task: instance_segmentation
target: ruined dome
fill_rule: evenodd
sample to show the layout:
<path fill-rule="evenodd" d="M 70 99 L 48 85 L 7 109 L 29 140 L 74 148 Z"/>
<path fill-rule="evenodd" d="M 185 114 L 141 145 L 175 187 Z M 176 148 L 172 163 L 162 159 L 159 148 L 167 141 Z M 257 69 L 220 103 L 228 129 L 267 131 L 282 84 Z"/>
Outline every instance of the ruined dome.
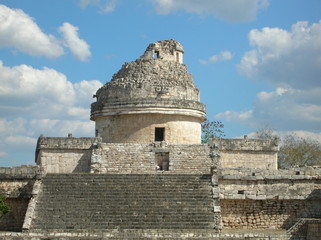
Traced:
<path fill-rule="evenodd" d="M 119 71 L 113 75 L 112 80 L 99 89 L 96 94 L 97 102 L 92 104 L 91 115 L 91 119 L 94 120 L 102 114 L 113 114 L 117 108 L 117 114 L 126 113 L 134 108 L 162 107 L 169 108 L 173 107 L 177 108 L 195 110 L 195 114 L 201 117 L 205 118 L 205 106 L 199 102 L 200 98 L 199 89 L 195 86 L 192 75 L 188 73 L 186 65 L 182 64 L 184 51 L 182 45 L 174 40 L 165 40 L 150 44 L 143 55 L 138 59 L 132 62 L 125 63 Z"/>
<path fill-rule="evenodd" d="M 119 71 L 113 75 L 112 79 L 97 91 L 96 95 L 97 101 L 91 105 L 91 120 L 96 121 L 96 134 L 100 134 L 105 142 L 127 142 L 148 143 L 152 141 L 154 133 L 152 129 L 157 125 L 166 127 L 166 131 L 167 141 L 171 143 L 199 143 L 201 131 L 200 123 L 205 120 L 205 105 L 200 102 L 200 96 L 198 88 L 195 86 L 192 75 L 188 73 L 186 65 L 183 62 L 183 48 L 181 44 L 174 40 L 165 40 L 153 43 L 148 46 L 144 54 L 138 59 L 132 62 L 125 63 Z M 189 132 L 183 137 L 174 135 L 170 133 L 183 134 Z"/>

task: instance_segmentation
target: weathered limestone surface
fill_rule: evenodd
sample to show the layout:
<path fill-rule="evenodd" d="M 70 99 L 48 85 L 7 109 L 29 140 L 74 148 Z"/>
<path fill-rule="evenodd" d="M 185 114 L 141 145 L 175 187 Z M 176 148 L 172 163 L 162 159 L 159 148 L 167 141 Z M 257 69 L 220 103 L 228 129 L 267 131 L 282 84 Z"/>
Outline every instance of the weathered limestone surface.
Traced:
<path fill-rule="evenodd" d="M 0 192 L 4 194 L 14 210 L 0 219 L 0 230 L 25 232 L 0 232 L 0 239 L 12 240 L 25 239 L 34 240 L 57 239 L 188 239 L 239 240 L 243 239 L 264 240 L 321 240 L 321 168 L 304 168 L 288 170 L 277 170 L 278 142 L 268 140 L 236 139 L 215 139 L 208 145 L 201 145 L 201 122 L 205 120 L 205 105 L 200 102 L 200 94 L 183 62 L 183 46 L 174 40 L 166 40 L 150 44 L 140 58 L 123 66 L 95 95 L 97 101 L 91 105 L 91 119 L 96 122 L 96 138 L 51 138 L 40 136 L 36 151 L 36 163 L 40 167 L 0 168 Z"/>
<path fill-rule="evenodd" d="M 41 168 L 42 174 L 51 173 L 60 173 L 83 172 L 89 172 L 90 170 L 91 147 L 93 143 L 101 141 L 101 138 L 72 138 L 74 137 L 62 138 L 44 137 L 40 136 L 38 140 L 36 152 L 36 162 Z"/>
<path fill-rule="evenodd" d="M 156 160 L 156 153 L 169 153 L 169 171 L 163 171 L 163 173 L 173 174 L 180 173 L 200 173 L 209 174 L 210 170 L 214 163 L 210 155 L 209 147 L 206 145 L 167 145 L 164 143 L 146 144 L 100 143 L 93 149 L 93 153 L 91 163 L 91 172 L 96 173 L 150 173 L 154 174 L 160 172 L 155 170 L 157 165 Z"/>
<path fill-rule="evenodd" d="M 79 231 L 71 230 L 63 231 L 59 230 L 47 232 L 47 231 L 42 232 L 24 233 L 12 233 L 8 232 L 0 233 L 0 240 L 41 240 L 45 239 L 56 240 L 96 240 L 119 239 L 126 240 L 131 239 L 144 240 L 148 239 L 187 240 L 195 239 L 202 240 L 279 240 L 290 240 L 290 237 L 284 232 L 276 231 L 266 232 L 262 231 L 252 232 L 232 232 L 214 233 L 210 230 L 200 229 L 194 229 L 190 230 L 186 229 L 114 229 L 110 230 L 106 229 L 101 231 L 89 230 Z"/>
<path fill-rule="evenodd" d="M 39 195 L 34 218 L 30 227 L 31 231 L 44 230 L 52 230 L 85 229 L 90 230 L 103 229 L 213 229 L 214 214 L 212 205 L 211 186 L 211 175 L 188 175 L 184 174 L 174 175 L 159 175 L 111 174 L 47 174 L 42 181 L 42 190 Z"/>
<path fill-rule="evenodd" d="M 0 218 L 0 232 L 3 231 L 21 231 L 24 220 L 28 205 L 30 199 L 26 198 L 7 198 L 5 203 L 9 204 L 12 210 L 11 211 Z"/>
<path fill-rule="evenodd" d="M 19 167 L 0 167 L 0 193 L 4 195 L 5 197 L 10 198 L 30 198 L 33 184 L 35 180 L 39 177 L 40 172 L 38 166 L 23 166 Z"/>
<path fill-rule="evenodd" d="M 117 143 L 138 143 L 136 139 L 140 139 L 139 143 L 149 144 L 155 141 L 155 128 L 165 128 L 164 139 L 168 144 L 176 144 L 178 141 L 181 144 L 192 144 L 199 143 L 199 140 L 195 141 L 196 137 L 201 135 L 201 126 L 198 119 L 194 117 L 183 116 L 171 114 L 160 114 L 157 113 L 153 114 L 132 114 L 122 115 L 112 118 L 102 118 L 96 121 L 96 127 L 103 130 L 100 134 L 104 142 Z M 189 128 L 189 132 L 185 130 Z"/>
<path fill-rule="evenodd" d="M 310 223 L 312 224 L 308 224 L 307 235 L 307 239 L 310 240 L 317 240 L 321 239 L 321 224 L 319 223 Z"/>
<path fill-rule="evenodd" d="M 6 202 L 11 206 L 11 211 L 0 218 L 0 231 L 17 231 L 21 230 L 27 208 L 28 204 L 30 198 L 34 183 L 39 176 L 39 166 L 22 166 L 20 167 L 0 167 L 0 193 L 6 197 Z"/>
<path fill-rule="evenodd" d="M 220 199 L 252 199 L 256 200 L 277 199 L 282 199 L 286 200 L 290 199 L 294 200 L 311 199 L 317 199 L 321 200 L 321 168 L 316 168 L 309 167 L 305 168 L 286 170 L 266 171 L 258 169 L 248 169 L 244 168 L 232 169 L 222 169 L 220 175 Z"/>
<path fill-rule="evenodd" d="M 221 169 L 219 179 L 220 197 L 222 216 L 223 228 L 272 229 L 288 229 L 303 218 L 321 218 L 321 169 L 309 167 L 289 170 L 270 171 L 258 169 L 247 169 L 243 168 L 235 169 Z"/>
<path fill-rule="evenodd" d="M 246 139 L 213 139 L 210 143 L 211 146 L 214 146 L 218 149 L 220 157 L 220 163 L 222 168 L 235 168 L 240 166 L 250 168 L 258 168 L 272 170 L 277 170 L 277 152 L 279 151 L 278 142 L 273 140 L 268 140 L 250 139 L 244 138 Z"/>
<path fill-rule="evenodd" d="M 199 144 L 201 137 L 201 128 L 200 123 L 205 120 L 205 106 L 200 101 L 199 91 L 194 84 L 192 75 L 187 72 L 187 67 L 182 62 L 183 48 L 176 40 L 166 40 L 151 44 L 141 58 L 129 63 L 125 63 L 122 67 L 112 78 L 113 79 L 96 92 L 97 102 L 93 103 L 91 107 L 91 119 L 96 122 L 96 134 L 102 137 L 103 142 L 114 143 L 124 142 L 145 143 L 152 143 L 155 139 L 155 127 L 164 127 L 166 136 L 164 140 L 172 144 Z"/>
<path fill-rule="evenodd" d="M 223 229 L 288 229 L 291 227 L 302 218 L 320 218 L 321 212 L 320 205 L 320 201 L 308 200 L 305 201 L 301 200 L 250 200 L 221 200 L 221 210 L 223 226 Z"/>

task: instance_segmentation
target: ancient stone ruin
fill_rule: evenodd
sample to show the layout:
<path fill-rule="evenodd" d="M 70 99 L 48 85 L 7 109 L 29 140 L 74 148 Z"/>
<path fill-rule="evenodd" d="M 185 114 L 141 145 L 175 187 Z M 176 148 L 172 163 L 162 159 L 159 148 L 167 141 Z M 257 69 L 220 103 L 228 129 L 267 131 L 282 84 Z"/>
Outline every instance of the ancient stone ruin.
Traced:
<path fill-rule="evenodd" d="M 309 167 L 285 170 L 277 170 L 278 143 L 272 140 L 242 139 L 213 139 L 207 144 L 201 144 L 201 124 L 206 118 L 205 105 L 200 102 L 200 93 L 194 83 L 193 78 L 183 63 L 184 50 L 181 44 L 174 40 L 166 40 L 150 44 L 140 58 L 123 66 L 95 95 L 96 100 L 91 107 L 91 120 L 95 121 L 95 138 L 75 138 L 70 134 L 66 138 L 39 137 L 36 149 L 36 166 L 24 166 L 12 168 L 0 168 L 0 189 L 13 209 L 0 219 L 0 239 L 14 240 L 21 239 L 187 239 L 238 240 L 242 239 L 281 240 L 321 240 L 321 168 Z"/>

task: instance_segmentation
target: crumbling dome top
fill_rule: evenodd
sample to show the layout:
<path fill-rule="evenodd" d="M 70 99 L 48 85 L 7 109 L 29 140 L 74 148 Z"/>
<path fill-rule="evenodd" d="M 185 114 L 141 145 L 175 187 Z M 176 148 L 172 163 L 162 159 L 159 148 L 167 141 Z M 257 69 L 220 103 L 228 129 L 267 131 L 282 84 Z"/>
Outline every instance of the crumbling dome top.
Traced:
<path fill-rule="evenodd" d="M 112 78 L 112 80 L 99 89 L 96 94 L 97 102 L 93 103 L 91 109 L 91 119 L 94 120 L 98 117 L 107 115 L 124 114 L 142 113 L 142 111 L 150 111 L 152 107 L 156 112 L 159 111 L 169 114 L 168 110 L 174 108 L 180 109 L 180 114 L 185 115 L 191 114 L 205 119 L 205 106 L 200 103 L 199 89 L 195 86 L 192 75 L 187 72 L 187 67 L 183 63 L 183 48 L 181 44 L 174 40 L 165 40 L 153 43 L 148 46 L 144 54 L 138 59 L 132 62 L 126 63 L 121 68 Z"/>

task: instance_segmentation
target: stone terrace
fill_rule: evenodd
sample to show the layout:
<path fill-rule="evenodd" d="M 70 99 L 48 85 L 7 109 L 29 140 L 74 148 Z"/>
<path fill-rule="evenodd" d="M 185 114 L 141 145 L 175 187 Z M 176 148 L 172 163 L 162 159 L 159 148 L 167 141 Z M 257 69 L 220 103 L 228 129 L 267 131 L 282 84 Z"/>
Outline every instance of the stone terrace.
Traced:
<path fill-rule="evenodd" d="M 168 175 L 164 174 L 144 175 L 119 175 L 69 174 L 49 174 L 43 179 L 42 186 L 36 206 L 34 219 L 31 225 L 31 231 L 44 230 L 77 230 L 86 229 L 91 230 L 100 229 L 214 229 L 214 215 L 211 190 L 211 175 Z"/>

